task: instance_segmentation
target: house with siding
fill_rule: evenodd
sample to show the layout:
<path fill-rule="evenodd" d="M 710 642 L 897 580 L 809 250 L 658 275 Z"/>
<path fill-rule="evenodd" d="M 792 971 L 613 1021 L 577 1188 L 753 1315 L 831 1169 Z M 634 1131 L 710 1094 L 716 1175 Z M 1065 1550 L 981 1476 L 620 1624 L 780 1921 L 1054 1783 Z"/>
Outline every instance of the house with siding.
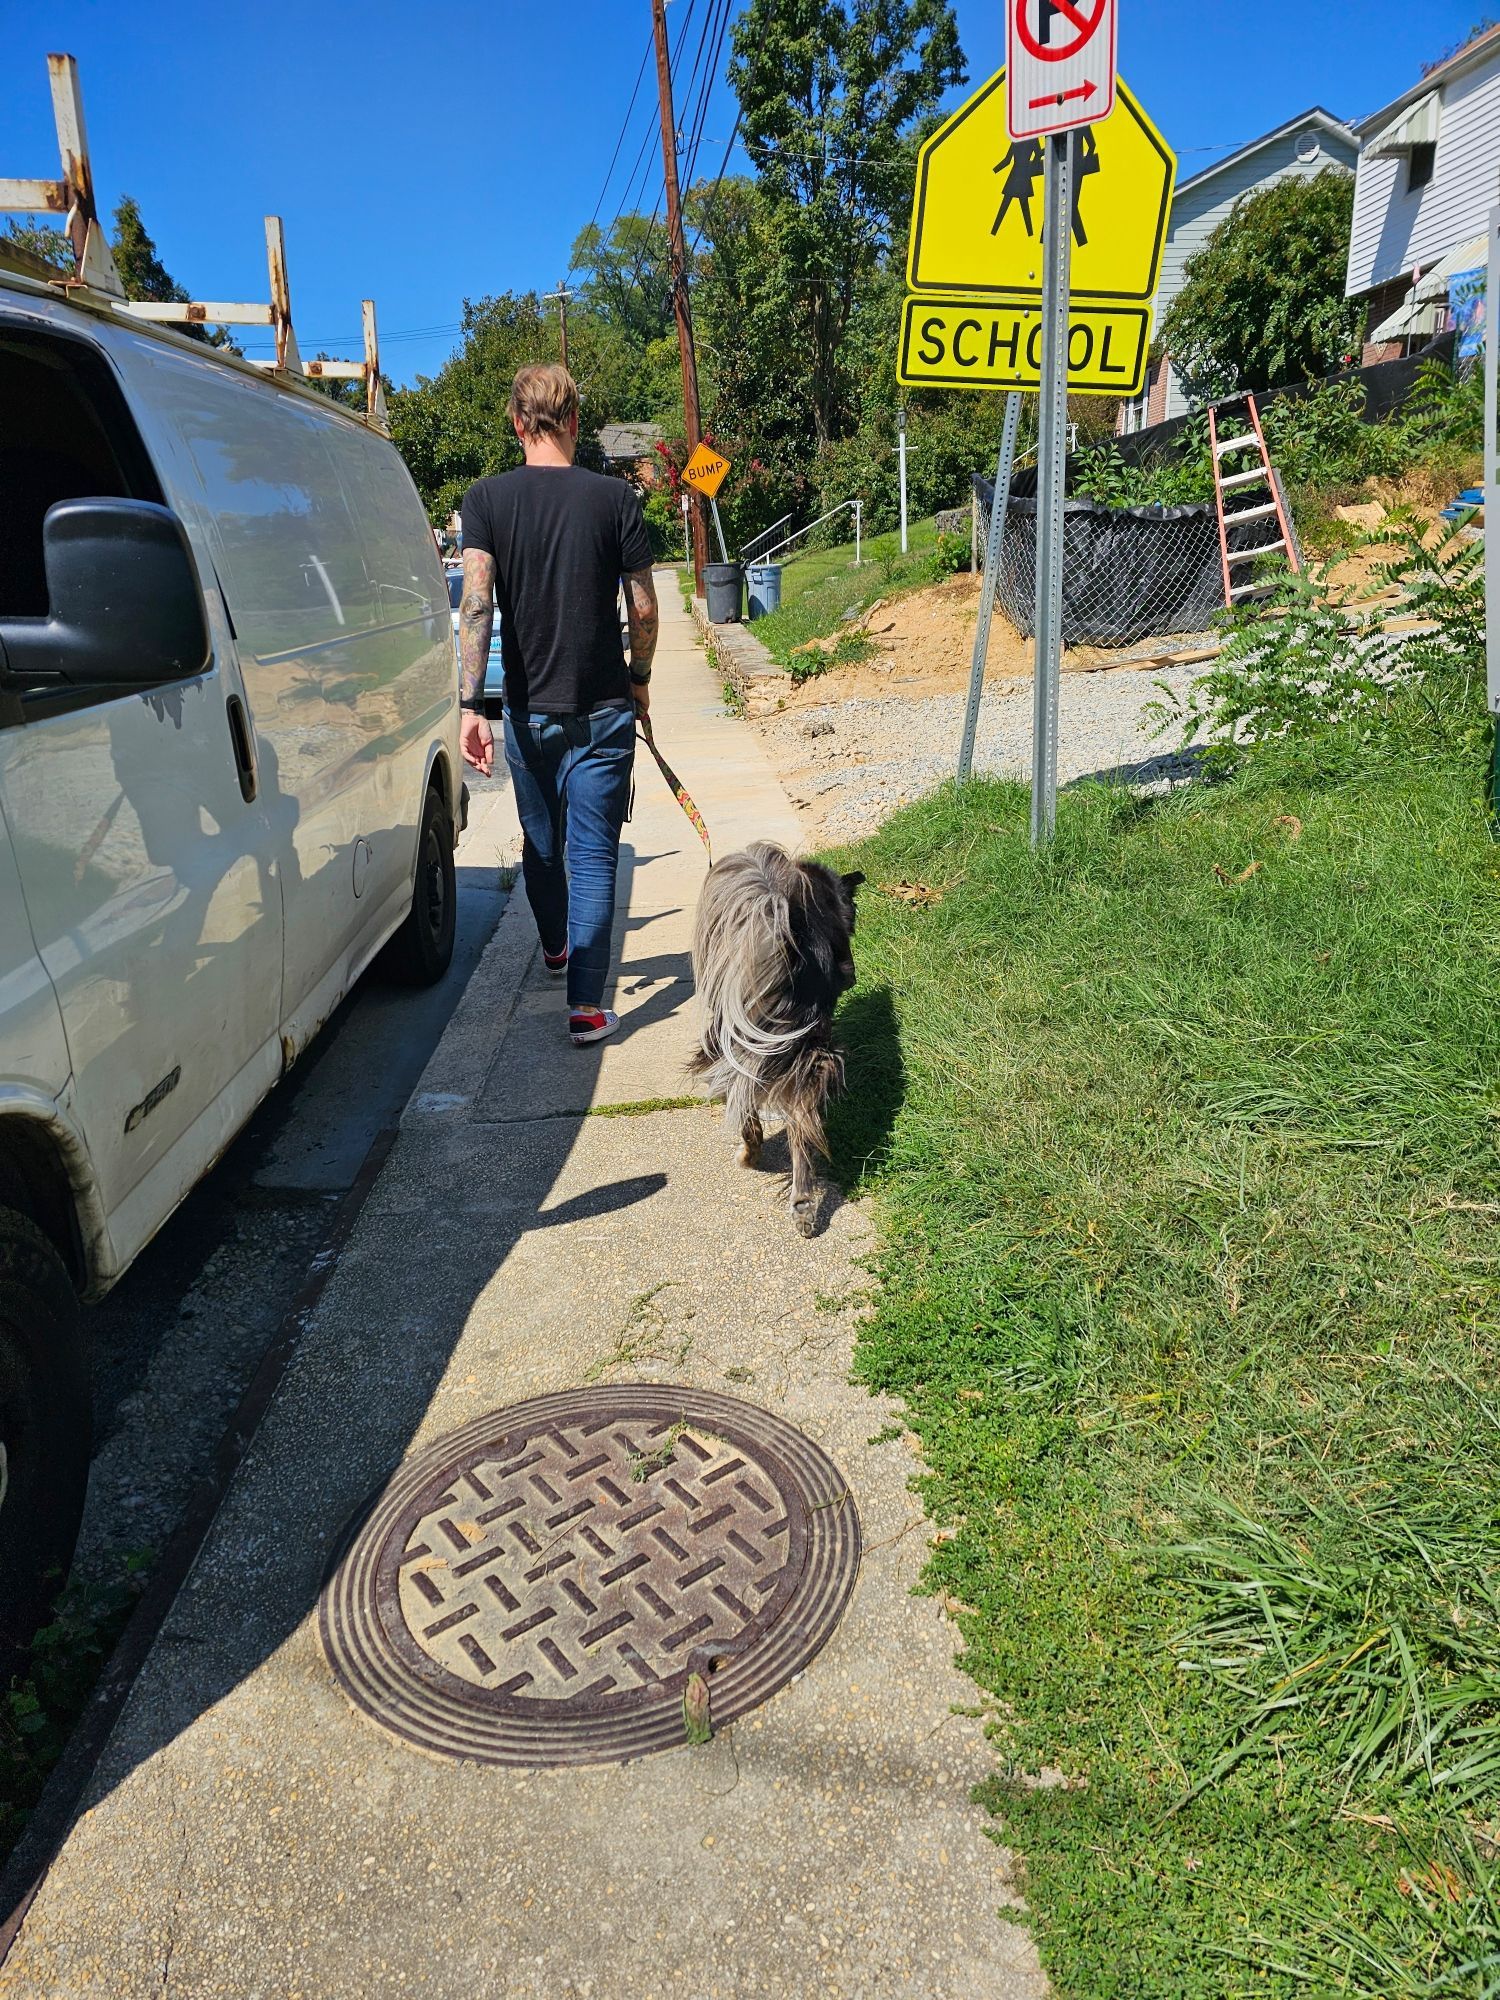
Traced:
<path fill-rule="evenodd" d="M 1346 292 L 1367 302 L 1366 363 L 1396 357 L 1445 329 L 1449 313 L 1448 280 L 1484 261 L 1488 211 L 1500 194 L 1500 27 L 1486 29 L 1430 69 L 1399 98 L 1356 126 L 1360 144 Z"/>
<path fill-rule="evenodd" d="M 1321 107 L 1314 107 L 1177 184 L 1154 309 L 1156 326 L 1182 287 L 1187 263 L 1231 212 L 1237 200 L 1289 177 L 1310 177 L 1330 168 L 1353 173 L 1360 146 L 1354 130 Z M 1182 413 L 1190 406 L 1167 355 L 1154 361 L 1145 394 L 1121 406 L 1118 430 L 1133 431 Z"/>

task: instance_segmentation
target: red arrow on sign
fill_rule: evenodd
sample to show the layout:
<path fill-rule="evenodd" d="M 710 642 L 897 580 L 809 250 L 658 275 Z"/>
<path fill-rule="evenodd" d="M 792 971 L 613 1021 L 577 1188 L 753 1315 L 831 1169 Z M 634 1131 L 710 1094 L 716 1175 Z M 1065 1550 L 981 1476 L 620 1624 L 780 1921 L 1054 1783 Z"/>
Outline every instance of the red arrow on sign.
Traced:
<path fill-rule="evenodd" d="M 1099 87 L 1090 79 L 1079 87 L 1029 100 L 1028 108 L 1035 110 L 1048 105 L 1061 104 L 1073 99 L 1081 99 L 1085 101 L 1093 95 Z"/>

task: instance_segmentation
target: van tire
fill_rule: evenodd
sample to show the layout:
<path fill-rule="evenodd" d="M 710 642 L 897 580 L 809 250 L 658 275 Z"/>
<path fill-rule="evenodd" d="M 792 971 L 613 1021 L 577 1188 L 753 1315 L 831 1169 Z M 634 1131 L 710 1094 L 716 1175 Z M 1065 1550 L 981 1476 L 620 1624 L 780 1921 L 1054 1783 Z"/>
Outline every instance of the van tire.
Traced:
<path fill-rule="evenodd" d="M 452 823 L 448 808 L 436 786 L 426 792 L 418 840 L 414 893 L 411 909 L 387 948 L 386 962 L 390 975 L 402 983 L 425 987 L 437 983 L 446 974 L 453 956 L 456 921 L 456 875 Z"/>
<path fill-rule="evenodd" d="M 78 1301 L 65 1264 L 50 1240 L 23 1214 L 0 1207 L 0 1488 L 0 1665 L 28 1644 L 65 1580 L 77 1538 L 87 1484 L 92 1444 L 92 1401 L 89 1364 Z"/>

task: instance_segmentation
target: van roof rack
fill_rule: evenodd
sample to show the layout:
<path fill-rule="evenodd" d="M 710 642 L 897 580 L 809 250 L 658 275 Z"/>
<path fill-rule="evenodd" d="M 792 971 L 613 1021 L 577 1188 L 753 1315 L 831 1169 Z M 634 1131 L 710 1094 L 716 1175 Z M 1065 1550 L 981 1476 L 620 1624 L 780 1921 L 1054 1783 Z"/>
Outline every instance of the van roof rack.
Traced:
<path fill-rule="evenodd" d="M 74 262 L 72 274 L 64 272 L 0 236 L 0 268 L 18 271 L 137 319 L 163 324 L 261 326 L 273 329 L 275 358 L 251 361 L 253 366 L 299 379 L 352 379 L 364 383 L 367 420 L 382 431 L 388 431 L 386 402 L 380 376 L 376 312 L 373 300 L 362 300 L 363 361 L 302 360 L 293 326 L 282 219 L 265 217 L 270 302 L 179 301 L 133 301 L 125 298 L 107 234 L 97 209 L 76 60 L 69 54 L 52 53 L 47 59 L 62 174 L 59 180 L 0 178 L 0 213 L 64 216 Z"/>

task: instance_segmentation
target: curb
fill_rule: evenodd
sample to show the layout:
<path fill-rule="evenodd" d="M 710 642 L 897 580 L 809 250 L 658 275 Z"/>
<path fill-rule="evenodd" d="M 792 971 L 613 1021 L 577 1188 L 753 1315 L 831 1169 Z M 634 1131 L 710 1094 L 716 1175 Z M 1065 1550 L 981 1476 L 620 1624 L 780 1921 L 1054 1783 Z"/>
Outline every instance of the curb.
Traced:
<path fill-rule="evenodd" d="M 70 1831 L 79 1806 L 137 1678 L 193 1566 L 238 1469 L 247 1454 L 398 1134 L 394 1123 L 380 1130 L 336 1209 L 328 1231 L 310 1263 L 309 1274 L 265 1350 L 215 1450 L 210 1468 L 195 1490 L 83 1710 L 15 1849 L 0 1874 L 0 1972 L 21 1932 L 26 1917 Z"/>
<path fill-rule="evenodd" d="M 464 1093 L 474 1086 L 469 1042 L 492 1033 L 494 1019 L 515 1007 L 531 960 L 540 950 L 524 896 L 511 894 L 403 1108 L 375 1137 L 310 1261 L 305 1280 L 265 1349 L 200 1481 L 90 1695 L 15 1848 L 0 1869 L 0 1978 L 33 1902 L 70 1833 L 91 1780 L 142 1669 L 199 1555 L 240 1466 L 248 1454 L 402 1128 L 440 1108 L 444 1084 Z"/>
<path fill-rule="evenodd" d="M 701 641 L 714 665 L 732 684 L 743 701 L 747 715 L 754 716 L 770 712 L 780 703 L 790 679 L 785 669 L 774 659 L 764 644 L 742 623 L 716 625 L 709 622 L 705 599 L 695 597 L 690 610 Z"/>

